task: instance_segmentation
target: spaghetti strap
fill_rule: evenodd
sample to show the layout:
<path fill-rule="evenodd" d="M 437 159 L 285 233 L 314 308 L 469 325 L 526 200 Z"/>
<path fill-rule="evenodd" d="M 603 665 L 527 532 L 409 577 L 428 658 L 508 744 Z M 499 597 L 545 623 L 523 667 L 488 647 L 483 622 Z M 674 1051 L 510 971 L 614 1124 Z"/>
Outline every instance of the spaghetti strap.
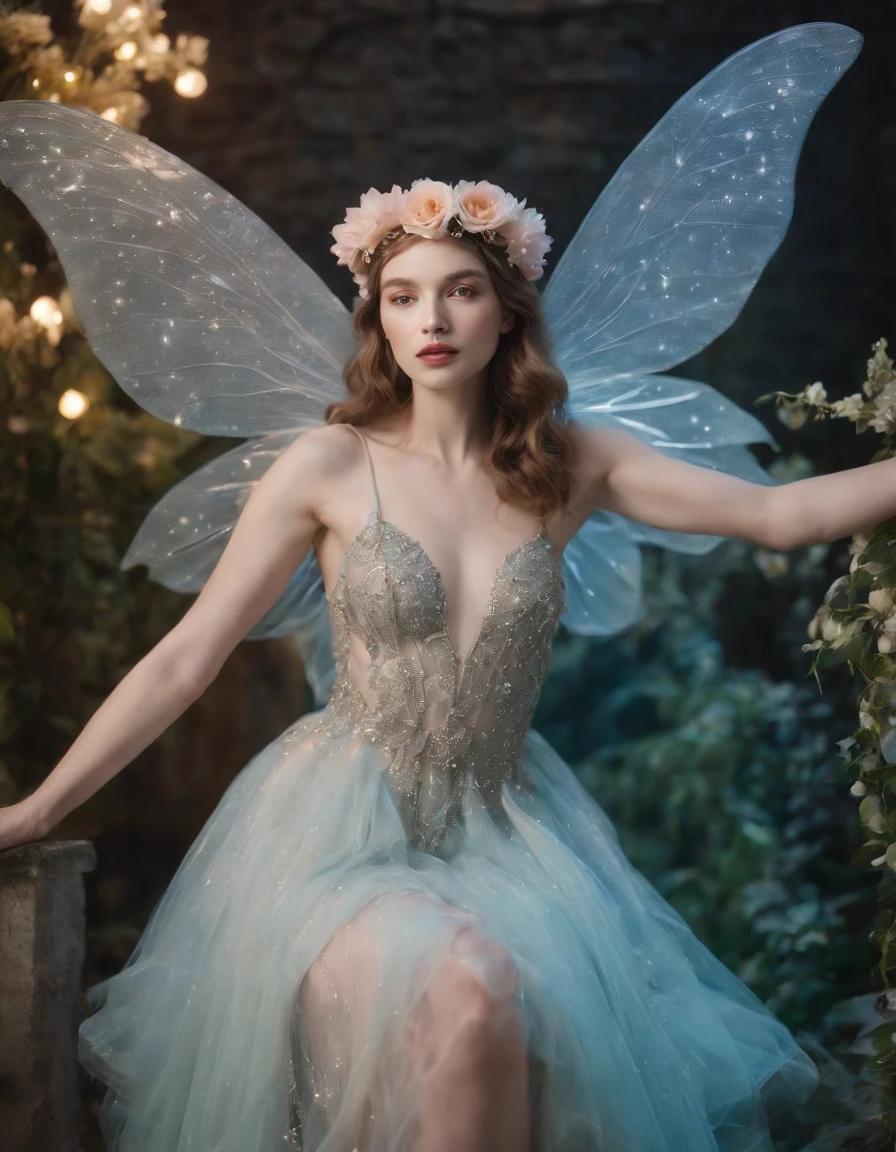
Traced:
<path fill-rule="evenodd" d="M 378 493 L 372 461 L 370 454 L 366 436 L 354 425 L 348 424 L 346 426 L 352 429 L 359 437 L 363 443 L 367 459 L 368 468 L 371 484 L 373 498 L 374 510 L 378 520 L 380 517 L 380 510 Z"/>

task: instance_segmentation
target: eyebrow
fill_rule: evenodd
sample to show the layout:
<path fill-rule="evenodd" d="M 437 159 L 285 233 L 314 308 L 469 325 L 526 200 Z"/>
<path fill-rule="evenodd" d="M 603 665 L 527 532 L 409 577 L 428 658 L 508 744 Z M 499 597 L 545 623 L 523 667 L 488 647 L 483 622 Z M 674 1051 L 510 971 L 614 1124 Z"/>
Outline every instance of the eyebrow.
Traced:
<path fill-rule="evenodd" d="M 485 275 L 477 269 L 465 269 L 448 274 L 444 278 L 445 282 L 475 277 L 485 281 Z M 416 281 L 408 278 L 391 278 L 380 285 L 381 291 L 393 286 L 404 287 L 412 287 L 416 286 Z"/>

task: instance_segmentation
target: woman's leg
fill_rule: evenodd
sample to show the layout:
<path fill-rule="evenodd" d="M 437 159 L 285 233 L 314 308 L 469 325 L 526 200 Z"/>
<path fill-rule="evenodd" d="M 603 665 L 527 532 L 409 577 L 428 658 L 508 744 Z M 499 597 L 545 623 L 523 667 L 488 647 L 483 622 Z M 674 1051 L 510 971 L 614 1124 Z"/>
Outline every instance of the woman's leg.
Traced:
<path fill-rule="evenodd" d="M 530 1152 L 526 1046 L 518 996 L 518 977 L 511 955 L 455 909 L 422 893 L 396 893 L 365 904 L 332 938 L 307 973 L 300 987 L 298 1024 L 304 1076 L 300 1092 L 305 1135 L 311 1147 L 342 1152 Z"/>
<path fill-rule="evenodd" d="M 465 926 L 454 935 L 451 954 L 438 961 L 408 1026 L 406 1051 L 409 1061 L 420 1061 L 430 1069 L 420 1104 L 420 1131 L 415 1152 L 529 1152 L 530 1124 L 525 1037 L 518 996 L 518 973 L 508 952 L 473 926 Z"/>

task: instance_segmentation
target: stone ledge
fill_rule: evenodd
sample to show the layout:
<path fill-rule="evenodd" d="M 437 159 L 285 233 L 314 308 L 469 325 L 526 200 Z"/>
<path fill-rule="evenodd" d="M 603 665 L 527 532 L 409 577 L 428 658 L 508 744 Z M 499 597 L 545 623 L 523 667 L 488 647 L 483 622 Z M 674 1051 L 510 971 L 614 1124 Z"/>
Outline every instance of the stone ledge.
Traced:
<path fill-rule="evenodd" d="M 64 868 L 80 872 L 92 871 L 96 866 L 96 854 L 92 842 L 85 840 L 71 841 L 42 841 L 24 844 L 11 848 L 0 850 L 0 876 L 4 877 L 35 868 L 44 870 Z"/>
<path fill-rule="evenodd" d="M 6 1152 L 78 1152 L 81 1117 L 76 1052 L 77 1030 L 83 1016 L 81 1005 L 81 971 L 84 955 L 85 927 L 83 873 L 96 867 L 95 850 L 89 841 L 49 841 L 31 843 L 0 851 L 0 1127 Z"/>

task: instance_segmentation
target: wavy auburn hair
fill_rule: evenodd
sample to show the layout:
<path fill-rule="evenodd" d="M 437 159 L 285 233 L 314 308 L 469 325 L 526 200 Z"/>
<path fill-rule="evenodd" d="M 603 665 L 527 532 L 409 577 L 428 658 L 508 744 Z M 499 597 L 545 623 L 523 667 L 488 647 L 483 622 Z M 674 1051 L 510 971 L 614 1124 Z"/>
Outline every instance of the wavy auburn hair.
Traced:
<path fill-rule="evenodd" d="M 538 293 L 517 268 L 506 261 L 503 247 L 479 239 L 477 235 L 465 232 L 453 241 L 483 257 L 503 306 L 514 315 L 513 328 L 502 335 L 488 368 L 488 412 L 490 443 L 485 462 L 501 500 L 544 516 L 564 505 L 570 492 L 569 467 L 574 453 L 571 433 L 559 414 L 568 397 L 567 381 L 550 357 L 549 342 Z M 353 330 L 360 348 L 343 370 L 350 398 L 330 404 L 325 411 L 325 422 L 365 425 L 409 407 L 412 402 L 412 381 L 398 365 L 383 332 L 379 316 L 381 274 L 387 260 L 423 238 L 400 231 L 396 237 L 382 241 L 372 255 L 367 283 L 368 299 L 363 300 L 353 315 Z"/>

